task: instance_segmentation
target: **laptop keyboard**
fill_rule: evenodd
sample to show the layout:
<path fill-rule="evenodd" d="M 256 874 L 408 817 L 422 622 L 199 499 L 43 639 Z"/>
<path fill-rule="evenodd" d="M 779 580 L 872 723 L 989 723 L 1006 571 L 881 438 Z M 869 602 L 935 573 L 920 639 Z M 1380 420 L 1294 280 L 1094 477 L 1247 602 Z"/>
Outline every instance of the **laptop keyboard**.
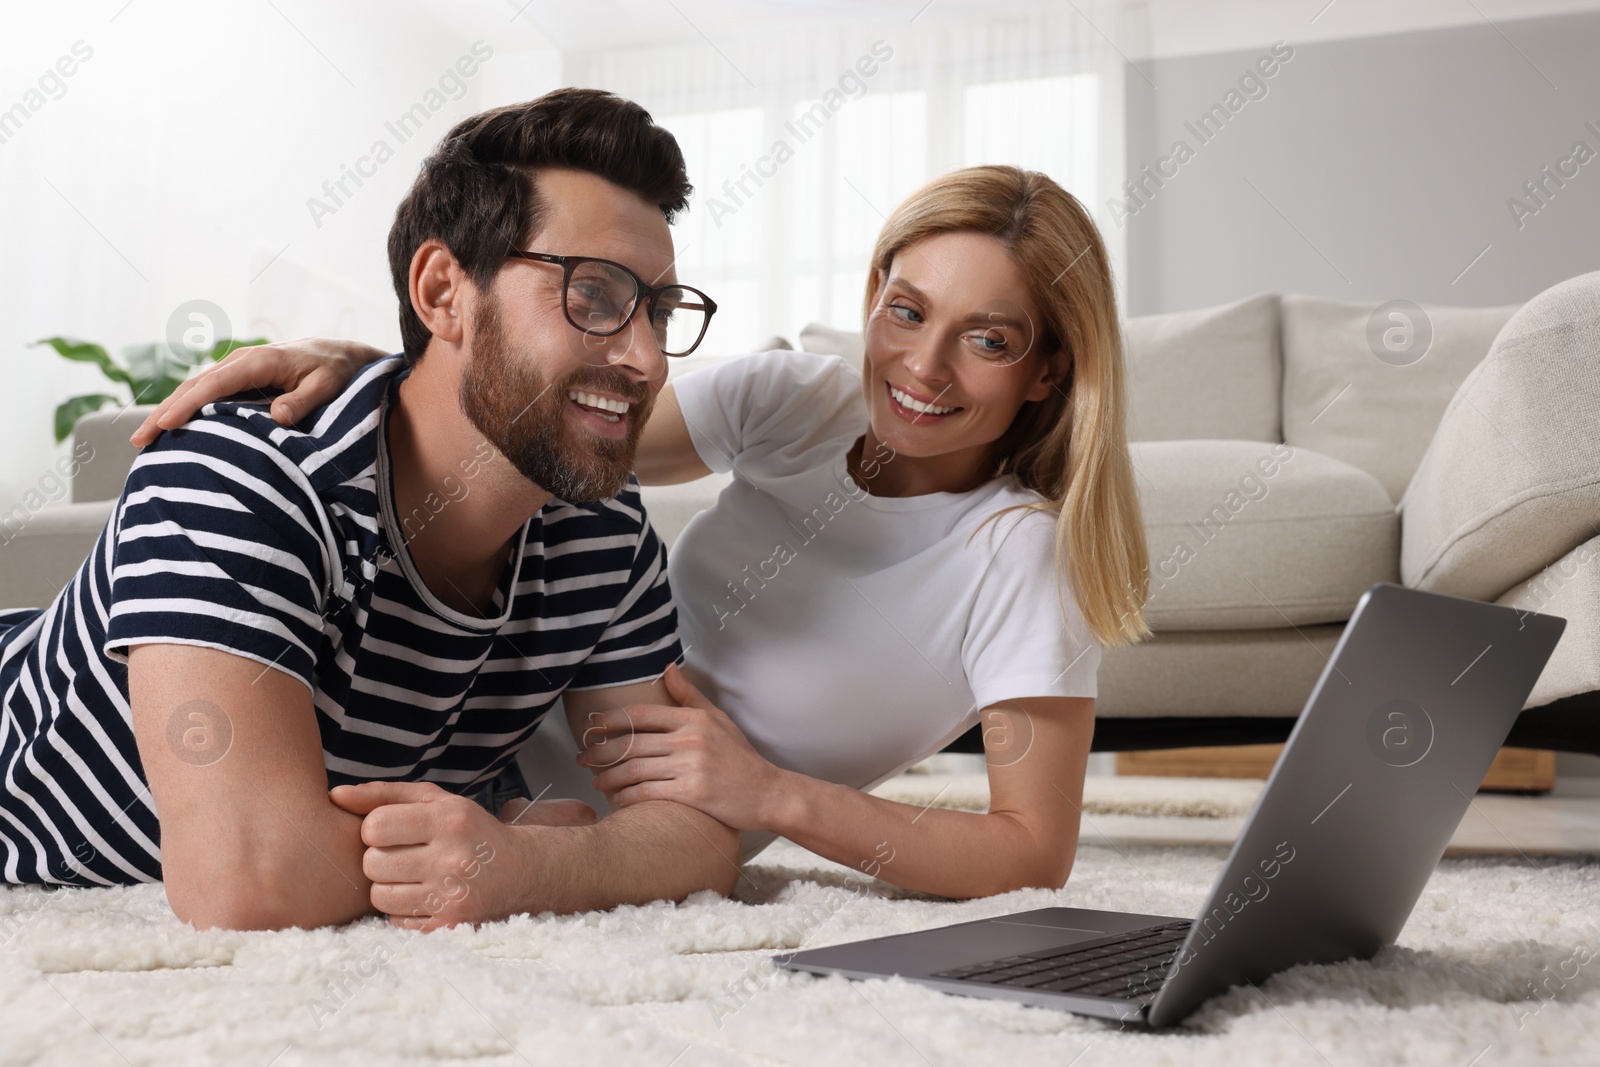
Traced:
<path fill-rule="evenodd" d="M 1043 991 L 1133 999 L 1153 995 L 1166 980 L 1168 968 L 1192 925 L 1188 920 L 1148 927 L 1051 950 L 981 962 L 940 972 L 932 977 Z"/>

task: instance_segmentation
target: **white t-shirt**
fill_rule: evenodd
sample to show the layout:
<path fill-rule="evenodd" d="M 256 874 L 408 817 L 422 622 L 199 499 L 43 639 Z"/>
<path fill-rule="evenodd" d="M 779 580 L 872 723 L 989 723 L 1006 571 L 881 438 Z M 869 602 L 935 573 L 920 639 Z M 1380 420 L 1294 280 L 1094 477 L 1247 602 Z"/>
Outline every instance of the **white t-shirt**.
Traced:
<path fill-rule="evenodd" d="M 870 496 L 846 473 L 846 455 L 869 425 L 859 373 L 842 359 L 787 350 L 745 356 L 674 380 L 675 390 L 696 451 L 713 471 L 736 473 L 713 506 L 695 515 L 669 551 L 668 567 L 689 678 L 731 717 L 767 760 L 806 775 L 867 790 L 940 749 L 978 722 L 979 710 L 1009 699 L 1042 696 L 1094 697 L 1101 654 L 1067 585 L 1056 581 L 1053 515 L 1015 511 L 986 524 L 982 521 L 1003 508 L 1040 499 L 1009 481 L 993 481 L 973 491 L 895 498 Z M 608 804 L 571 760 L 577 747 L 566 730 L 540 730 L 519 758 L 531 786 L 543 795 L 577 797 L 604 813 Z M 746 859 L 766 846 L 774 835 L 745 833 L 740 844 Z M 888 454 L 863 459 L 893 464 Z"/>
<path fill-rule="evenodd" d="M 776 350 L 746 356 L 676 379 L 674 388 L 695 448 L 707 467 L 736 476 L 712 506 L 693 517 L 669 553 L 669 578 L 679 613 L 687 676 L 736 722 L 757 750 L 778 766 L 852 787 L 868 789 L 945 746 L 978 721 L 979 710 L 1008 699 L 1045 696 L 1094 697 L 1101 654 L 1066 583 L 1055 580 L 1054 515 L 1015 511 L 985 525 L 983 520 L 1002 508 L 1041 499 L 1006 478 L 968 492 L 885 498 L 868 495 L 846 471 L 846 455 L 870 424 L 859 373 L 839 357 Z M 764 846 L 772 837 L 746 834 L 746 856 Z M 891 465 L 895 457 L 886 449 L 868 460 Z"/>

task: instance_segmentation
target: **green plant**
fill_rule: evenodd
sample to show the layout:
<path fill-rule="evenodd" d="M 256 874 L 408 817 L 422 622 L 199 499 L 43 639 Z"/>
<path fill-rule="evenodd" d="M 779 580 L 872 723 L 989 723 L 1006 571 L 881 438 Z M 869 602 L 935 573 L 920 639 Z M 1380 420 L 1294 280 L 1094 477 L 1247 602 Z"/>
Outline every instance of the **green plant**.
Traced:
<path fill-rule="evenodd" d="M 266 344 L 266 339 L 235 340 L 219 339 L 209 350 L 181 351 L 163 343 L 124 347 L 124 363 L 118 364 L 101 345 L 59 337 L 53 337 L 34 342 L 35 346 L 48 344 L 62 357 L 69 360 L 95 364 L 109 380 L 127 387 L 131 394 L 130 404 L 155 404 L 165 399 L 198 367 L 219 360 L 235 349 Z M 98 393 L 72 397 L 56 407 L 54 420 L 55 438 L 59 444 L 69 436 L 78 420 L 108 403 L 119 403 L 117 396 Z"/>

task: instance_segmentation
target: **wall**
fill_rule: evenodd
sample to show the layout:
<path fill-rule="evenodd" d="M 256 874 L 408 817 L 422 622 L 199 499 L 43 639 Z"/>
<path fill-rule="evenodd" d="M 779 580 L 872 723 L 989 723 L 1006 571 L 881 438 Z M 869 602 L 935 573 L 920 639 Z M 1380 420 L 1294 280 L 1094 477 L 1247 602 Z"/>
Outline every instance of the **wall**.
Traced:
<path fill-rule="evenodd" d="M 1203 307 L 1266 291 L 1293 292 L 1375 303 L 1392 298 L 1475 306 L 1521 302 L 1561 279 L 1600 268 L 1600 33 L 1600 13 L 1588 12 L 1333 41 L 1285 42 L 1293 57 L 1234 99 L 1239 108 L 1204 144 L 1188 125 L 1234 88 L 1270 44 L 1216 54 L 1157 57 L 1125 68 L 1128 179 L 1164 165 L 1171 177 L 1127 205 L 1126 308 L 1131 315 Z M 1568 162 L 1564 188 L 1547 181 L 1544 205 L 1528 195 L 1523 186 L 1572 156 L 1579 140 L 1598 157 L 1586 164 Z M 1515 196 L 1534 209 L 1516 219 L 1507 204 Z M 1181 139 L 1193 154 L 1179 163 L 1172 149 Z"/>
<path fill-rule="evenodd" d="M 31 342 L 57 333 L 97 341 L 112 350 L 165 338 L 172 315 L 196 299 L 221 307 L 235 336 L 347 335 L 398 348 L 398 327 L 384 244 L 394 210 L 427 151 L 454 122 L 487 106 L 540 94 L 559 82 L 560 58 L 535 29 L 490 5 L 437 20 L 416 5 L 376 2 L 222 5 L 178 0 L 161 4 L 34 5 L 0 36 L 0 116 L 20 103 L 24 111 L 0 126 L 0 357 L 7 372 L 0 407 L 0 514 L 21 500 L 66 449 L 53 445 L 52 412 L 57 402 L 79 392 L 120 392 L 89 366 L 69 364 Z M 389 127 L 419 103 L 424 107 L 402 139 Z M 469 77 L 455 67 L 463 56 L 474 60 Z M 381 140 L 392 154 L 379 161 L 374 149 Z"/>

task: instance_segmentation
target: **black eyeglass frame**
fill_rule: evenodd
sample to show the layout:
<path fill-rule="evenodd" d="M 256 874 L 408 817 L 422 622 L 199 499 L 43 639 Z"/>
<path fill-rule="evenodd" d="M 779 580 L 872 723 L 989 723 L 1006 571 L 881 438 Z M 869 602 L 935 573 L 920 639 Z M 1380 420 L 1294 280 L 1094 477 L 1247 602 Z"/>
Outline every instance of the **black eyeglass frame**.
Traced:
<path fill-rule="evenodd" d="M 527 251 L 513 248 L 507 252 L 507 257 L 558 265 L 564 270 L 561 293 L 564 317 L 574 328 L 587 335 L 602 337 L 614 336 L 626 329 L 641 307 L 648 305 L 648 314 L 653 321 L 658 296 L 668 289 L 678 289 L 694 294 L 704 303 L 704 317 L 699 335 L 684 352 L 662 354 L 671 358 L 677 358 L 691 354 L 701 342 L 717 309 L 717 303 L 705 293 L 693 287 L 675 283 L 652 287 L 626 265 L 599 257 L 564 255 Z M 568 289 L 574 269 L 585 262 L 601 263 L 620 270 L 635 281 L 636 293 L 632 308 L 616 328 L 604 331 L 581 325 L 572 319 L 568 304 Z"/>

